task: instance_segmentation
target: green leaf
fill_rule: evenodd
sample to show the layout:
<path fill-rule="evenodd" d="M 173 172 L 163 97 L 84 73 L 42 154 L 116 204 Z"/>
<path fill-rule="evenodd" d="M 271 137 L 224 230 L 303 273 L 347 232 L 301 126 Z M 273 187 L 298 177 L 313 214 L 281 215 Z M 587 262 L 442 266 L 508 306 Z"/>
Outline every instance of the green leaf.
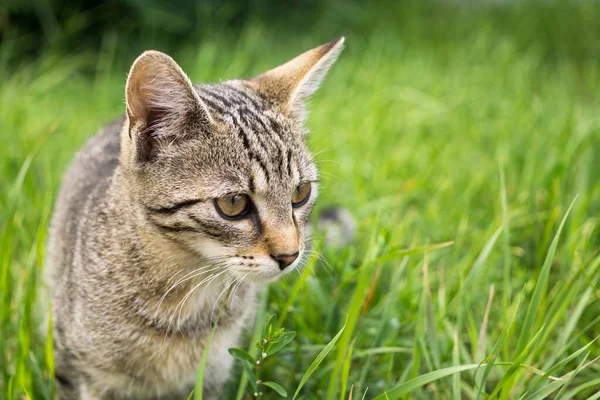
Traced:
<path fill-rule="evenodd" d="M 233 357 L 239 360 L 246 361 L 250 362 L 252 364 L 256 363 L 255 362 L 254 358 L 244 350 L 236 348 L 231 348 L 227 350 Z"/>
<path fill-rule="evenodd" d="M 252 365 L 245 361 L 242 361 L 242 365 L 248 376 L 248 379 L 252 387 L 254 392 L 258 392 L 258 388 L 257 381 L 256 377 L 252 369 L 253 365 Z"/>
<path fill-rule="evenodd" d="M 272 328 L 275 323 L 278 317 L 274 314 L 269 317 L 269 318 L 265 324 L 262 333 L 262 339 L 269 339 L 273 328 Z"/>
<path fill-rule="evenodd" d="M 287 393 L 285 389 L 281 386 L 278 384 L 274 382 L 262 382 L 261 385 L 266 386 L 276 391 L 279 395 L 283 397 L 287 397 Z"/>
<path fill-rule="evenodd" d="M 291 332 L 286 332 L 280 335 L 278 339 L 271 342 L 268 346 L 266 352 L 268 356 L 274 355 L 286 346 L 293 341 L 296 336 L 296 331 L 289 331 Z"/>
<path fill-rule="evenodd" d="M 311 364 L 305 373 L 300 382 L 293 396 L 293 400 L 297 397 L 301 389 L 304 385 L 308 379 L 310 377 L 333 348 L 346 327 L 347 319 L 342 327 L 336 335 L 325 347 L 317 356 Z"/>

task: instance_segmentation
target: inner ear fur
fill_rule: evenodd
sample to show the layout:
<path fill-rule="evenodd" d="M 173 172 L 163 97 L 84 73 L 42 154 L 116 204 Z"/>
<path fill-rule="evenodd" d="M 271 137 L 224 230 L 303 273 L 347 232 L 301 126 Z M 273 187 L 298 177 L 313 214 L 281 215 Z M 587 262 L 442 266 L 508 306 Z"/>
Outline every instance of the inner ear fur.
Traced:
<path fill-rule="evenodd" d="M 283 113 L 303 116 L 305 103 L 308 98 L 317 90 L 329 69 L 336 60 L 343 49 L 345 38 L 341 37 L 308 51 L 282 65 L 268 71 L 249 81 L 256 90 L 269 100 Z"/>
<path fill-rule="evenodd" d="M 139 158 L 144 159 L 151 155 L 155 146 L 154 141 L 164 139 L 171 141 L 186 134 L 186 127 L 202 124 L 209 124 L 213 122 L 209 112 L 196 92 L 189 78 L 172 58 L 165 54 L 157 51 L 146 51 L 135 60 L 129 73 L 126 88 L 126 106 L 129 123 L 129 136 L 138 143 Z"/>

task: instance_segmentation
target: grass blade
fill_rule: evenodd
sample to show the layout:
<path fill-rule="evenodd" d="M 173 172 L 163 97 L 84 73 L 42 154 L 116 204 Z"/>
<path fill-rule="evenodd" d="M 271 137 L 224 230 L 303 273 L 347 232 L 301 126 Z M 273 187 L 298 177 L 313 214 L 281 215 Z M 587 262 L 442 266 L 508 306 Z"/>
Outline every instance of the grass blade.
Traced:
<path fill-rule="evenodd" d="M 523 294 L 521 291 L 515 310 L 509 323 L 502 331 L 493 348 L 492 353 L 491 360 L 487 363 L 480 381 L 478 390 L 476 400 L 479 400 L 483 394 L 485 387 L 485 383 L 498 356 L 502 350 L 506 341 L 509 332 L 514 324 L 520 305 Z"/>
<path fill-rule="evenodd" d="M 329 400 L 334 400 L 339 389 L 339 375 L 343 366 L 346 350 L 349 346 L 356 325 L 360 317 L 360 312 L 363 304 L 368 292 L 367 292 L 371 279 L 371 268 L 373 265 L 372 261 L 380 251 L 381 244 L 378 243 L 378 228 L 373 229 L 373 230 L 366 255 L 358 273 L 358 278 L 352 294 L 348 308 L 348 313 L 344 327 L 347 327 L 344 332 L 337 353 L 334 369 L 329 384 L 326 397 Z M 357 392 L 361 389 L 357 387 Z"/>
<path fill-rule="evenodd" d="M 452 391 L 453 399 L 458 400 L 462 400 L 462 393 L 460 387 L 461 381 L 460 377 L 460 373 L 457 373 L 452 376 Z M 458 332 L 456 329 L 454 332 L 454 343 L 453 348 L 452 359 L 453 365 L 459 365 L 460 361 L 459 348 L 459 341 Z"/>
<path fill-rule="evenodd" d="M 388 391 L 374 398 L 374 400 L 384 400 L 388 399 L 393 400 L 398 399 L 403 395 L 409 393 L 413 390 L 421 387 L 435 381 L 451 375 L 470 370 L 474 370 L 480 366 L 479 364 L 467 364 L 464 365 L 449 367 L 427 373 L 403 383 Z"/>
<path fill-rule="evenodd" d="M 531 389 L 524 393 L 520 398 L 527 398 L 527 396 L 539 383 L 548 378 L 558 370 L 566 365 L 587 350 L 598 338 L 596 339 L 568 356 L 560 361 L 555 365 L 551 368 L 547 370 L 544 374 L 536 379 L 531 385 Z"/>
<path fill-rule="evenodd" d="M 252 337 L 249 344 L 248 353 L 254 357 L 258 354 L 258 349 L 253 345 L 260 340 L 262 332 L 262 326 L 261 322 L 264 321 L 268 299 L 268 291 L 264 290 L 260 295 L 258 310 L 256 320 Z M 248 383 L 249 374 L 245 369 L 240 378 L 236 395 L 236 400 L 241 400 L 244 396 Z"/>
<path fill-rule="evenodd" d="M 354 346 L 354 340 L 350 345 L 343 365 L 341 383 L 340 400 L 345 400 L 345 397 L 350 369 L 352 358 Z"/>
<path fill-rule="evenodd" d="M 219 314 L 210 333 L 202 355 L 200 365 L 198 369 L 194 392 L 194 400 L 203 400 L 203 393 L 204 375 L 206 367 L 209 352 L 212 341 L 216 330 L 218 326 L 218 323 L 220 318 L 220 314 Z"/>
<path fill-rule="evenodd" d="M 306 382 L 319 366 L 323 360 L 329 353 L 333 348 L 345 329 L 348 322 L 346 318 L 346 321 L 342 327 L 332 340 L 327 344 L 323 350 L 319 353 L 315 359 L 311 364 L 303 376 L 295 392 L 292 400 L 296 399 L 301 389 Z"/>
<path fill-rule="evenodd" d="M 398 259 L 399 258 L 418 254 L 425 253 L 429 251 L 436 250 L 448 247 L 453 245 L 455 243 L 452 241 L 445 242 L 437 243 L 434 244 L 415 247 L 414 248 L 404 249 L 391 250 L 387 253 L 370 261 L 371 264 L 375 264 L 389 261 Z"/>
<path fill-rule="evenodd" d="M 563 228 L 573 206 L 577 199 L 577 195 L 570 205 L 561 222 L 548 251 L 539 276 L 535 285 L 532 298 L 528 306 L 523 322 L 521 331 L 516 348 L 516 353 L 520 353 L 524 348 L 534 329 L 534 324 L 540 310 L 540 306 L 543 295 L 547 289 L 550 271 L 552 264 Z"/>
<path fill-rule="evenodd" d="M 492 399 L 502 391 L 504 393 L 509 393 L 511 388 L 510 386 L 510 382 L 513 377 L 522 367 L 523 362 L 527 357 L 530 353 L 533 348 L 537 343 L 538 338 L 542 335 L 545 329 L 545 326 L 541 326 L 543 327 L 536 333 L 523 350 L 518 356 L 511 364 L 508 370 L 498 384 L 497 384 L 489 398 Z M 508 388 L 510 390 L 504 390 Z"/>
<path fill-rule="evenodd" d="M 508 213 L 507 191 L 506 186 L 504 166 L 501 162 L 500 169 L 501 199 L 502 211 L 502 229 L 504 234 L 503 257 L 503 300 L 502 304 L 504 312 L 508 311 L 508 309 L 512 295 L 511 274 L 510 237 L 510 225 Z"/>

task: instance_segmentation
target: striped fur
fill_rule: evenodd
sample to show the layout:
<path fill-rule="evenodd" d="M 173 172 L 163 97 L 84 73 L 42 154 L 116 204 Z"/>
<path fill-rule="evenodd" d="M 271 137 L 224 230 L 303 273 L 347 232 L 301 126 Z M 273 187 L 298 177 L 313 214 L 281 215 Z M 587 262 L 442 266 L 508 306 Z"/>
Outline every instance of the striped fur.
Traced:
<path fill-rule="evenodd" d="M 55 208 L 48 247 L 48 276 L 53 305 L 53 329 L 57 380 L 60 399 L 185 399 L 191 389 L 209 332 L 220 315 L 214 342 L 210 349 L 204 389 L 204 398 L 217 399 L 232 362 L 227 350 L 237 344 L 241 330 L 253 321 L 255 296 L 263 283 L 273 281 L 297 267 L 304 251 L 304 228 L 317 196 L 317 169 L 306 146 L 303 110 L 299 106 L 314 90 L 342 48 L 343 38 L 322 46 L 252 80 L 240 80 L 194 86 L 172 58 L 154 51 L 144 53 L 133 65 L 126 88 L 127 114 L 99 131 L 76 156 L 66 176 Z M 252 206 L 241 220 L 224 219 L 215 208 L 215 200 L 233 193 L 248 195 Z M 297 185 L 311 183 L 311 194 L 306 204 L 293 208 L 290 200 Z M 299 253 L 299 257 L 286 268 L 274 258 Z"/>

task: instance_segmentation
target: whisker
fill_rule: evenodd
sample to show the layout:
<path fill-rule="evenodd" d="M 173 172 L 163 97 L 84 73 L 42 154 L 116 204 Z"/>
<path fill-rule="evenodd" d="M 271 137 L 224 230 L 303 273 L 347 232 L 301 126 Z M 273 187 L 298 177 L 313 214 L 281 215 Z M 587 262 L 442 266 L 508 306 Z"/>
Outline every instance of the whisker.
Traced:
<path fill-rule="evenodd" d="M 335 174 L 323 171 L 320 171 L 320 177 L 330 180 L 339 179 L 339 178 L 340 177 Z"/>
<path fill-rule="evenodd" d="M 230 283 L 224 286 L 224 288 L 219 295 L 216 300 L 213 306 L 211 313 L 211 319 L 214 315 L 214 312 L 219 300 L 226 291 L 236 282 L 235 277 Z"/>
<path fill-rule="evenodd" d="M 330 159 L 320 159 L 322 160 L 318 160 L 315 162 L 319 165 L 325 163 L 332 163 L 338 165 L 343 165 L 338 160 Z M 320 173 L 322 173 L 321 171 Z"/>
<path fill-rule="evenodd" d="M 334 268 L 331 265 L 323 254 L 315 250 L 310 249 L 306 253 L 307 255 L 312 256 L 316 256 L 318 260 L 324 264 L 326 268 L 328 268 L 331 272 L 335 272 Z M 307 259 L 309 258 L 308 256 Z"/>
<path fill-rule="evenodd" d="M 166 282 L 167 284 L 171 282 L 175 277 L 187 269 L 185 268 L 182 269 L 178 271 L 169 278 Z"/>
<path fill-rule="evenodd" d="M 235 283 L 234 283 L 233 287 L 229 292 L 225 301 L 225 304 L 226 308 L 230 308 L 230 303 L 231 297 L 233 293 L 237 283 L 238 283 L 242 280 L 241 279 L 236 276 L 232 274 L 231 275 L 232 277 Z"/>
<path fill-rule="evenodd" d="M 155 318 L 158 313 L 160 308 L 167 295 L 179 285 L 184 282 L 194 278 L 203 274 L 209 273 L 219 269 L 223 266 L 221 265 L 213 265 L 197 269 L 187 274 L 168 289 L 161 298 L 159 302 L 155 314 Z"/>
<path fill-rule="evenodd" d="M 184 298 L 180 308 L 179 307 L 178 320 L 177 318 L 178 323 L 178 327 L 179 329 L 180 325 L 181 314 L 183 310 L 183 307 L 188 298 L 189 298 L 198 286 L 197 286 L 189 292 L 186 296 L 186 298 Z M 212 283 L 216 281 L 217 278 L 221 275 L 226 272 L 226 270 L 224 271 L 212 276 L 212 280 L 210 276 L 204 280 L 207 280 L 205 289 L 207 289 Z"/>
<path fill-rule="evenodd" d="M 250 272 L 248 272 L 245 274 L 240 278 L 238 283 L 234 288 L 231 294 L 230 295 L 229 302 L 230 305 L 231 303 L 235 297 L 235 295 L 237 291 L 242 284 L 244 280 L 246 277 Z"/>
<path fill-rule="evenodd" d="M 218 277 L 227 271 L 226 269 L 221 272 L 203 279 L 197 284 L 189 291 L 187 293 L 178 304 L 174 311 L 172 316 L 169 321 L 169 325 L 168 326 L 167 331 L 169 331 L 174 318 L 177 313 L 178 308 L 179 309 L 178 318 L 178 329 L 180 329 L 180 321 L 181 313 L 184 304 L 194 291 L 203 284 L 208 281 L 209 283 L 213 281 Z"/>
<path fill-rule="evenodd" d="M 314 233 L 309 236 L 310 237 L 305 238 L 305 242 L 310 241 L 321 240 L 326 238 L 326 235 L 322 234 L 319 235 L 319 234 Z"/>
<path fill-rule="evenodd" d="M 325 153 L 330 153 L 334 150 L 330 148 L 328 149 L 322 149 L 319 151 L 317 151 L 313 152 L 313 156 L 316 160 L 317 156 L 318 156 Z M 318 159 L 317 162 L 319 161 Z"/>

